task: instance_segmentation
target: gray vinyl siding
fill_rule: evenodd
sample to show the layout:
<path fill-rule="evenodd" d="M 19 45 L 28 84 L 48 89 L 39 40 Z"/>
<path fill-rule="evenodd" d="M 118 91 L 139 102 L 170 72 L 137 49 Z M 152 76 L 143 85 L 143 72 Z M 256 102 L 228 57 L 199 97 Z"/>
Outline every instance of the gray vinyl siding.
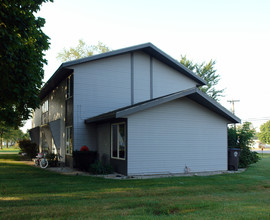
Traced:
<path fill-rule="evenodd" d="M 109 123 L 103 123 L 98 125 L 97 126 L 97 138 L 98 152 L 99 160 L 102 161 L 103 164 L 109 164 L 110 158 L 111 139 L 110 134 L 111 134 L 110 130 L 111 124 Z"/>
<path fill-rule="evenodd" d="M 189 167 L 192 172 L 227 170 L 227 122 L 221 117 L 192 101 L 186 98 L 174 101 L 128 116 L 128 175 L 141 174 L 170 173 L 184 173 L 185 166 Z"/>
<path fill-rule="evenodd" d="M 134 103 L 136 103 L 150 99 L 150 56 L 146 54 L 141 52 L 136 52 L 138 53 L 134 53 Z"/>
<path fill-rule="evenodd" d="M 143 101 L 151 99 L 151 93 L 153 94 L 153 98 L 155 98 L 166 95 L 183 90 L 191 88 L 196 87 L 196 82 L 168 66 L 157 60 L 153 58 L 151 63 L 151 57 L 143 52 L 135 52 L 134 55 L 134 104 Z M 151 74 L 151 66 L 152 64 L 152 77 Z"/>
<path fill-rule="evenodd" d="M 191 88 L 196 87 L 196 82 L 194 81 L 182 74 L 179 74 L 179 72 L 173 69 L 161 62 L 155 59 L 153 59 L 153 98 L 155 98 L 166 95 L 183 90 L 185 90 Z"/>
<path fill-rule="evenodd" d="M 64 120 L 65 116 L 65 104 L 66 82 L 64 79 L 50 94 L 48 97 L 49 101 L 49 121 L 53 121 L 59 119 L 60 119 Z"/>
<path fill-rule="evenodd" d="M 96 141 L 95 128 L 89 125 L 85 125 L 84 120 L 91 117 L 122 107 L 127 106 L 131 104 L 131 61 L 130 54 L 126 54 L 124 55 L 116 56 L 79 65 L 73 67 L 74 71 L 74 148 L 78 150 L 81 146 L 86 145 L 92 150 L 97 150 Z"/>
<path fill-rule="evenodd" d="M 37 110 L 36 108 L 33 114 L 32 124 L 32 128 L 33 128 L 37 127 L 41 125 L 41 110 L 39 107 Z"/>
<path fill-rule="evenodd" d="M 154 97 L 165 95 L 196 86 L 196 82 L 156 60 L 143 52 L 135 52 L 131 53 L 115 56 L 77 65 L 71 67 L 74 71 L 74 113 L 74 150 L 78 149 L 85 144 L 93 150 L 97 150 L 97 143 L 94 128 L 89 125 L 85 125 L 84 120 L 116 109 L 147 100 L 151 99 L 151 93 Z"/>

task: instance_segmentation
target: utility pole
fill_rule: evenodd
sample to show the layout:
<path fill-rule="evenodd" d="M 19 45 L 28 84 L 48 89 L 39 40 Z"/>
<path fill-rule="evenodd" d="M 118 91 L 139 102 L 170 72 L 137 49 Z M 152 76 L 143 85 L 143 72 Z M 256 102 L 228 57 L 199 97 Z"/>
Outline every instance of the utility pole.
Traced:
<path fill-rule="evenodd" d="M 235 102 L 240 102 L 240 100 L 227 100 L 228 103 L 229 101 L 232 105 L 232 113 L 235 114 L 235 110 L 234 105 Z"/>
<path fill-rule="evenodd" d="M 234 103 L 236 102 L 240 102 L 240 100 L 235 100 L 231 99 L 233 100 L 227 100 L 228 103 L 229 101 L 232 105 L 232 112 L 235 116 L 235 112 Z M 234 129 L 236 129 L 236 125 L 234 122 Z"/>

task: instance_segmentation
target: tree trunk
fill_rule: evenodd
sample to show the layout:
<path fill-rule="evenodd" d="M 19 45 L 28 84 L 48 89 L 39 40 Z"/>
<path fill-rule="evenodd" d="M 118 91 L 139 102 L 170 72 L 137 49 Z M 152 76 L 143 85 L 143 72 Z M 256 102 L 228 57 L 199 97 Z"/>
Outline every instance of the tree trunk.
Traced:
<path fill-rule="evenodd" d="M 0 149 L 4 149 L 2 147 L 2 139 L 3 131 L 1 129 L 0 136 L 1 134 L 0 140 L 1 138 L 0 143 Z"/>

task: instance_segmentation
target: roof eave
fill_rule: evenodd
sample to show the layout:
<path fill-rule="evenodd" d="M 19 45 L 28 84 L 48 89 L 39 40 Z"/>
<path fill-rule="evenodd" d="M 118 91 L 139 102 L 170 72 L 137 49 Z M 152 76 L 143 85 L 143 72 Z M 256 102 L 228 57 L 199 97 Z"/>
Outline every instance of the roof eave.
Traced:
<path fill-rule="evenodd" d="M 124 109 L 125 110 L 116 111 L 116 118 L 120 117 L 124 117 L 131 114 L 162 104 L 177 99 L 184 97 L 187 97 L 199 104 L 200 104 L 222 116 L 232 123 L 240 123 L 241 121 L 240 119 L 225 108 L 216 101 L 207 95 L 197 88 L 193 88 L 180 92 L 176 93 L 153 100 L 151 100 L 140 105 Z"/>
<path fill-rule="evenodd" d="M 52 90 L 58 86 L 60 82 L 70 75 L 73 71 L 73 69 L 67 68 L 62 65 L 57 69 L 57 70 L 46 83 L 45 83 L 40 91 L 39 97 L 41 100 L 45 98 Z"/>
<path fill-rule="evenodd" d="M 110 120 L 116 118 L 116 112 L 111 112 L 104 114 L 94 117 L 87 119 L 84 121 L 86 124 L 96 123 Z"/>
<path fill-rule="evenodd" d="M 150 43 L 150 47 L 146 47 L 144 50 L 144 51 L 152 54 L 152 56 L 163 62 L 180 71 L 185 75 L 191 78 L 197 82 L 198 83 L 197 86 L 202 86 L 207 84 L 207 82 L 203 79 L 190 70 L 178 61 L 173 58 L 152 44 Z"/>
<path fill-rule="evenodd" d="M 80 59 L 66 62 L 61 65 L 63 67 L 68 67 L 81 64 L 84 63 L 95 60 L 104 59 L 102 58 L 110 57 L 123 54 L 137 51 L 141 50 L 155 58 L 165 63 L 175 69 L 179 71 L 188 77 L 189 77 L 196 81 L 198 86 L 206 85 L 206 81 L 201 78 L 194 73 L 179 62 L 155 46 L 151 43 L 144 43 L 146 44 L 142 44 L 129 47 L 112 51 Z"/>
<path fill-rule="evenodd" d="M 90 118 L 85 120 L 85 123 L 94 123 L 109 120 L 116 118 L 122 118 L 127 116 L 156 106 L 167 102 L 186 97 L 201 105 L 218 114 L 228 120 L 228 123 L 240 123 L 241 121 L 240 119 L 225 108 L 216 101 L 198 89 L 198 88 L 194 87 L 194 88 L 189 89 L 171 94 L 161 97 L 156 98 L 152 100 L 145 101 L 131 106 L 127 106 L 119 109 Z"/>
<path fill-rule="evenodd" d="M 196 93 L 191 94 L 187 96 L 187 97 L 200 104 L 204 106 L 222 116 L 228 120 L 232 123 L 241 123 L 241 119 L 239 118 L 221 105 L 216 101 L 210 97 L 206 94 L 201 91 L 202 90 L 197 89 Z"/>
<path fill-rule="evenodd" d="M 197 82 L 197 86 L 201 86 L 206 84 L 206 81 L 201 78 L 194 73 L 179 62 L 171 57 L 167 54 L 155 46 L 151 43 L 147 43 L 143 44 L 137 45 L 131 47 L 125 48 L 104 53 L 84 58 L 76 60 L 66 62 L 62 63 L 53 75 L 45 84 L 42 88 L 40 94 L 40 98 L 42 99 L 59 84 L 61 80 L 62 80 L 70 74 L 71 74 L 72 70 L 71 70 L 73 66 L 88 62 L 105 58 L 123 54 L 138 51 L 142 51 L 173 68 L 181 73 Z"/>

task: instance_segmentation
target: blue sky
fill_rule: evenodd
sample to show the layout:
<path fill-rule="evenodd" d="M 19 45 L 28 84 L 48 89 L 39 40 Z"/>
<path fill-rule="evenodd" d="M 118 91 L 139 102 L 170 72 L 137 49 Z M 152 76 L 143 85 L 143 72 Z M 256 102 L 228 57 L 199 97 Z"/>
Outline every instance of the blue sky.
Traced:
<path fill-rule="evenodd" d="M 182 54 L 195 62 L 209 61 L 211 59 L 215 60 L 217 72 L 221 77 L 220 88 L 226 88 L 225 97 L 221 99 L 221 103 L 227 108 L 232 108 L 226 100 L 237 99 L 241 101 L 235 105 L 236 115 L 244 121 L 249 120 L 258 128 L 260 124 L 270 119 L 270 89 L 269 85 L 270 75 L 269 65 L 270 37 L 270 1 L 266 0 L 169 0 L 165 1 L 157 0 L 138 0 L 134 1 L 128 0 L 55 0 L 54 3 L 44 3 L 38 15 L 46 19 L 44 31 L 51 39 L 51 49 L 45 54 L 49 64 L 45 67 L 44 81 L 48 80 L 61 63 L 56 59 L 57 53 L 64 48 L 68 48 L 77 44 L 79 39 L 83 39 L 89 45 L 101 41 L 114 50 L 147 42 L 152 43 L 174 58 L 179 60 Z"/>

